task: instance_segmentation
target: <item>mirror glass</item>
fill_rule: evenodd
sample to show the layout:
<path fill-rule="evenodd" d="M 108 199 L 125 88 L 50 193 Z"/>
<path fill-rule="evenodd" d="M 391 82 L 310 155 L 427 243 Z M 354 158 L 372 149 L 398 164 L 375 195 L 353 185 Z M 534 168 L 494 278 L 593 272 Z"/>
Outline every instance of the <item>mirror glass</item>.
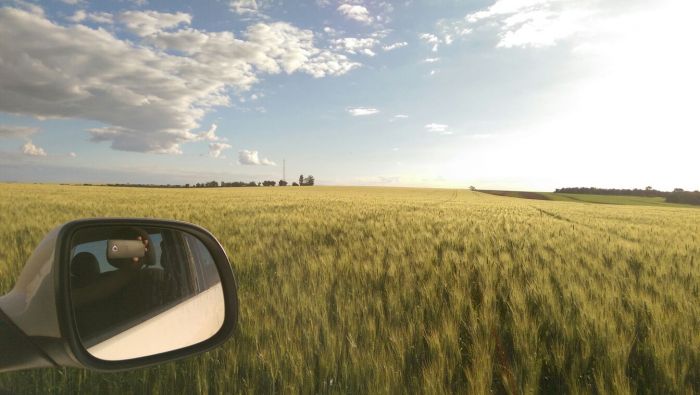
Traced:
<path fill-rule="evenodd" d="M 74 234 L 71 245 L 70 284 L 75 321 L 82 344 L 91 355 L 103 360 L 123 360 L 152 355 L 186 347 L 209 339 L 222 327 L 225 314 L 223 289 L 215 262 L 210 252 L 198 238 L 188 233 L 167 228 L 106 226 L 81 229 Z"/>

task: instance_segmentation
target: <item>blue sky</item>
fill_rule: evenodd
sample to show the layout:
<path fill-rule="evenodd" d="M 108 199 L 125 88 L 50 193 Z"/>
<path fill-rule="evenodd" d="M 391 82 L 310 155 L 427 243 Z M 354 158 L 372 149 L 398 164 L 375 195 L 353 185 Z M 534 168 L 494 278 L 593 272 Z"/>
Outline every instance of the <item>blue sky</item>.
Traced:
<path fill-rule="evenodd" d="M 696 160 L 700 127 L 694 106 L 700 86 L 696 38 L 700 33 L 692 16 L 700 9 L 693 1 L 507 0 L 469 1 L 314 1 L 294 3 L 274 1 L 214 1 L 210 2 L 144 1 L 97 2 L 80 0 L 46 2 L 0 1 L 0 180 L 39 182 L 140 182 L 157 183 L 281 179 L 284 159 L 289 179 L 312 173 L 320 184 L 490 188 L 547 190 L 564 186 L 643 187 L 700 189 Z"/>

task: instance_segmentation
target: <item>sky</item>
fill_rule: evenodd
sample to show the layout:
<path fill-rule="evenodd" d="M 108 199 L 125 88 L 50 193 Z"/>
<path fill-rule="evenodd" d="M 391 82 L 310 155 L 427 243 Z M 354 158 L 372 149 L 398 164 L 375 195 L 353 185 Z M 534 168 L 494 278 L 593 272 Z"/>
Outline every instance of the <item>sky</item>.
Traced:
<path fill-rule="evenodd" d="M 108 2 L 84 0 L 37 2 L 0 0 L 0 180 L 14 182 L 132 183 L 182 184 L 210 181 L 280 180 L 285 167 L 287 181 L 312 173 L 320 185 L 360 185 L 542 190 L 573 186 L 700 190 L 700 121 L 697 115 L 700 89 L 699 2 L 691 0 L 521 0 L 425 1 L 325 0 L 291 2 L 245 0 L 197 2 L 141 0 Z"/>

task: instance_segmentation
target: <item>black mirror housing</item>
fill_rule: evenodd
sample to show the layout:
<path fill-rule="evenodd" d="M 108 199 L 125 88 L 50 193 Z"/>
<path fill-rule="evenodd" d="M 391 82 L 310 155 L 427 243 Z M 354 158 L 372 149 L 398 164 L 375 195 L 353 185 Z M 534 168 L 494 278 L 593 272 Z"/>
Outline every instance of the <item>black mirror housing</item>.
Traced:
<path fill-rule="evenodd" d="M 118 371 L 144 367 L 182 358 L 213 349 L 228 339 L 234 333 L 238 318 L 238 302 L 236 281 L 227 256 L 222 246 L 213 235 L 201 227 L 186 222 L 151 219 L 108 218 L 78 220 L 61 225 L 50 232 L 39 245 L 23 270 L 13 290 L 0 300 L 0 371 L 5 371 L 41 367 L 61 366 L 78 367 L 102 371 Z M 70 285 L 71 240 L 77 231 L 101 226 L 128 227 L 156 227 L 181 232 L 195 237 L 207 248 L 216 266 L 223 291 L 224 311 L 223 325 L 212 337 L 198 343 L 158 354 L 122 360 L 107 360 L 99 359 L 89 353 L 80 340 L 74 311 Z"/>

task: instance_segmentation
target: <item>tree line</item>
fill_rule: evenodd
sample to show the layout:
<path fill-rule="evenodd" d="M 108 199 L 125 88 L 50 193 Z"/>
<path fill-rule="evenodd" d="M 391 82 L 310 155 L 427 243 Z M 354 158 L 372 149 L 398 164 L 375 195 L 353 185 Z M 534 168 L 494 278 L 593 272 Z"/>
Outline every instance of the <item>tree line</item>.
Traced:
<path fill-rule="evenodd" d="M 236 181 L 232 182 L 218 181 L 212 181 L 200 183 L 188 184 L 123 184 L 119 183 L 105 184 L 98 184 L 101 185 L 119 187 L 159 188 L 208 188 L 231 187 L 246 187 L 287 186 L 290 184 L 285 180 L 274 181 L 272 180 L 266 180 L 261 182 L 249 181 L 251 182 Z M 311 186 L 315 185 L 315 178 L 311 175 L 306 176 L 300 175 L 299 178 L 299 182 L 293 182 L 291 186 Z M 91 186 L 94 184 L 81 184 L 85 186 Z"/>
<path fill-rule="evenodd" d="M 676 203 L 696 205 L 700 205 L 700 191 L 686 191 L 681 188 L 676 188 L 672 191 L 663 191 L 657 190 L 648 185 L 646 188 L 642 189 L 637 188 L 633 189 L 598 188 L 592 187 L 574 187 L 560 188 L 553 191 L 557 193 L 589 194 L 602 195 L 632 196 L 649 197 L 664 197 L 666 202 L 671 203 Z"/>

